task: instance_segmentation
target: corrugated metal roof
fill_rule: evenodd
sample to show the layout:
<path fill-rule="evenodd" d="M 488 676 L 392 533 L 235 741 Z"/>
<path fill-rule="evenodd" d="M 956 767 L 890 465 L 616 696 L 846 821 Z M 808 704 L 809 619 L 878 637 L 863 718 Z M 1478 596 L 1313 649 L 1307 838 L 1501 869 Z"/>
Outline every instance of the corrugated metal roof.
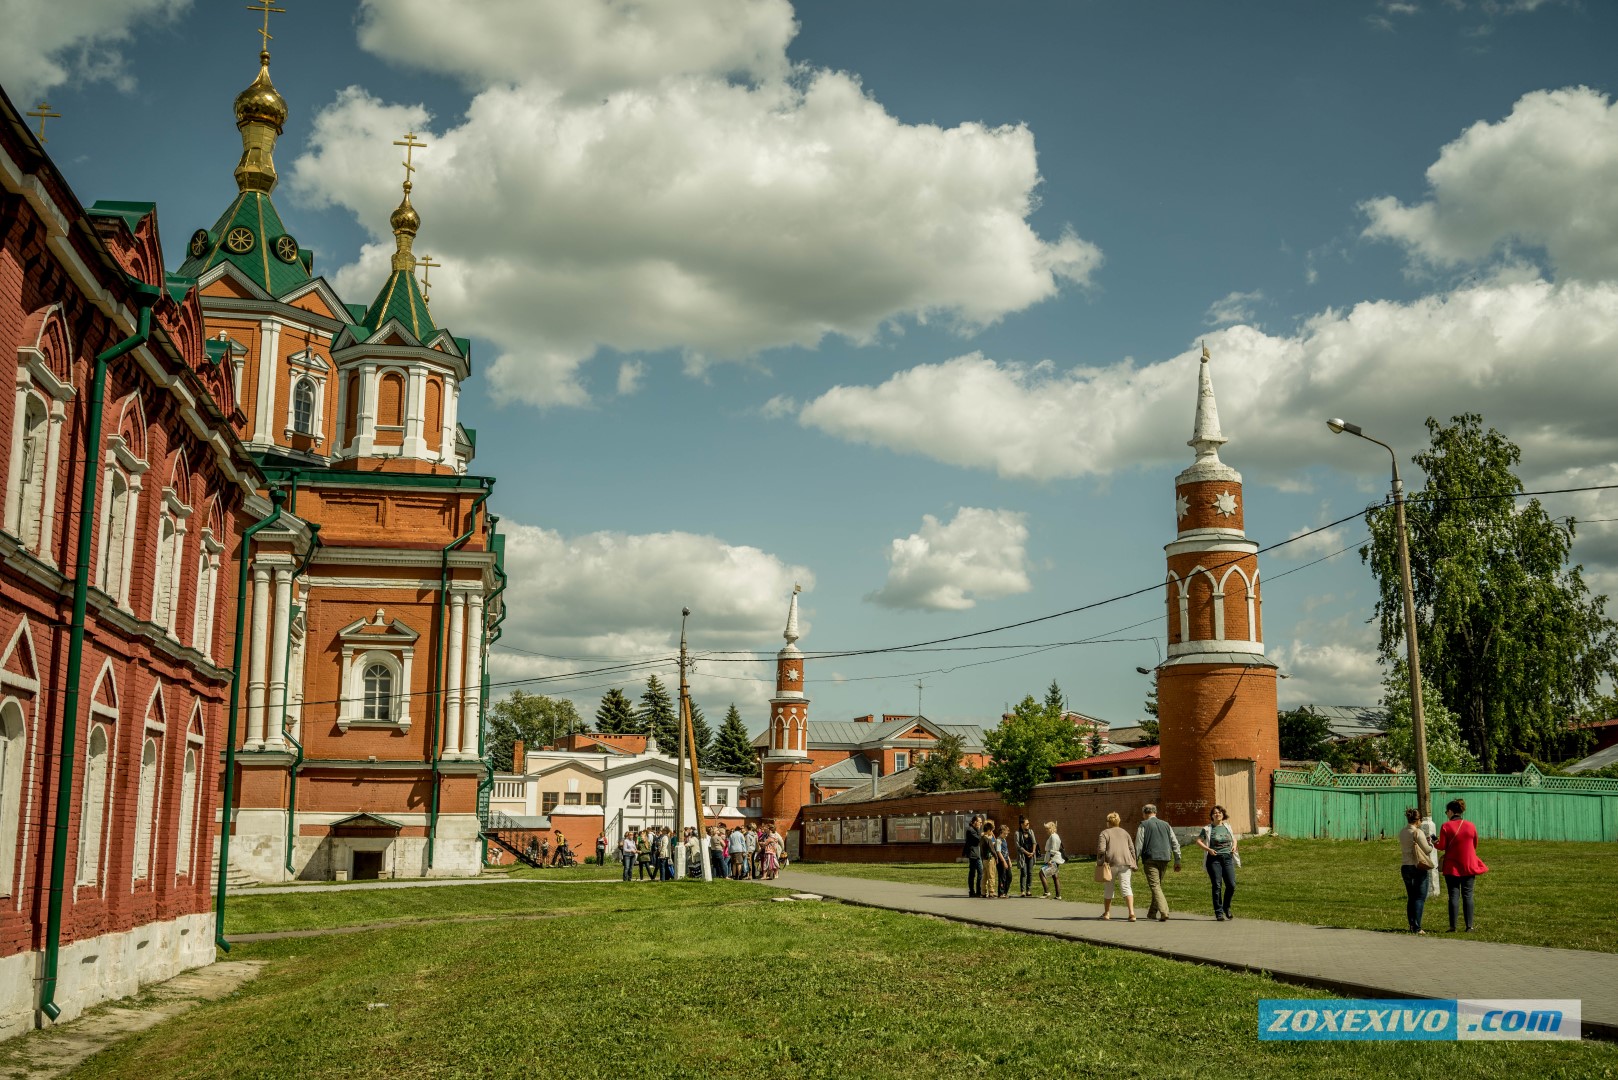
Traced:
<path fill-rule="evenodd" d="M 868 779 L 874 767 L 870 760 L 862 756 L 855 756 L 842 760 L 811 775 L 811 780 L 817 783 L 841 780 L 853 780 Z"/>
<path fill-rule="evenodd" d="M 1566 771 L 1570 773 L 1581 773 L 1601 769 L 1618 764 L 1618 744 L 1614 744 L 1587 757 L 1568 767 Z"/>
<path fill-rule="evenodd" d="M 1356 706 L 1311 705 L 1307 707 L 1327 721 L 1332 737 L 1340 740 L 1382 735 L 1387 729 L 1387 711 L 1380 707 Z"/>

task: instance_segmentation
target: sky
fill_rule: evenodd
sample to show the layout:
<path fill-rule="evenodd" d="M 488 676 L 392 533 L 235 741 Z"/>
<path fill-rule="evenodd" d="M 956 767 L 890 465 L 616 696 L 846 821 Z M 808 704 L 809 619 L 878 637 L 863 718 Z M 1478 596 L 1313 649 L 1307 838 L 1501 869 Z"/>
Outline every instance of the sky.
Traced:
<path fill-rule="evenodd" d="M 689 606 L 694 698 L 715 721 L 731 702 L 759 730 L 792 584 L 801 584 L 805 651 L 871 654 L 810 659 L 807 689 L 820 720 L 887 712 L 982 723 L 1056 679 L 1074 708 L 1121 725 L 1136 721 L 1162 644 L 1162 545 L 1173 539 L 1173 476 L 1188 463 L 1200 345 L 1209 347 L 1229 463 L 1245 475 L 1248 535 L 1268 546 L 1354 513 L 1386 493 L 1385 452 L 1325 428 L 1339 414 L 1411 456 L 1425 444 L 1424 419 L 1476 411 L 1522 447 L 1521 476 L 1531 490 L 1618 483 L 1618 59 L 1618 6 L 1591 0 L 1198 0 L 876 4 L 838 0 L 286 0 L 272 25 L 272 74 L 292 113 L 276 151 L 279 213 L 346 301 L 368 302 L 385 275 L 403 132 L 424 138 L 412 198 L 424 221 L 415 249 L 434 257 L 433 314 L 475 346 L 460 419 L 480 432 L 474 471 L 499 478 L 493 502 L 508 540 L 511 616 L 489 662 L 495 684 L 570 697 L 587 716 L 610 685 L 638 696 L 647 670 L 673 681 L 681 608 Z M 230 102 L 256 73 L 257 19 L 240 4 L 175 0 L 0 0 L 0 83 L 14 102 L 53 104 L 48 149 L 83 199 L 155 200 L 168 262 L 229 203 L 240 146 Z M 1306 536 L 1262 557 L 1266 648 L 1285 674 L 1280 703 L 1374 704 L 1382 691 L 1358 521 Z M 1618 587 L 1618 492 L 1546 495 L 1548 512 L 1580 519 L 1573 553 L 1598 591 Z M 899 648 L 1028 622 L 926 651 Z M 631 661 L 659 661 L 628 674 L 589 672 Z"/>

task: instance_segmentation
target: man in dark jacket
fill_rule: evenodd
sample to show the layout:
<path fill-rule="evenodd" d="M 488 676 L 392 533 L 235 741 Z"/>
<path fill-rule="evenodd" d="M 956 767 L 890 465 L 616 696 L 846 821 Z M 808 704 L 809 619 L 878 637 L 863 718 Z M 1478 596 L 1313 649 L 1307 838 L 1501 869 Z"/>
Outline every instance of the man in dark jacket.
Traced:
<path fill-rule="evenodd" d="M 967 826 L 962 853 L 968 861 L 968 883 L 969 897 L 983 897 L 983 865 L 981 855 L 982 834 L 981 829 L 983 818 L 981 814 L 975 814 Z"/>
<path fill-rule="evenodd" d="M 1142 808 L 1143 819 L 1137 829 L 1136 840 L 1137 856 L 1145 872 L 1152 898 L 1147 920 L 1168 921 L 1169 907 L 1162 885 L 1163 875 L 1171 861 L 1176 872 L 1181 870 L 1181 851 L 1177 837 L 1172 827 L 1157 817 L 1156 805 L 1148 804 Z"/>

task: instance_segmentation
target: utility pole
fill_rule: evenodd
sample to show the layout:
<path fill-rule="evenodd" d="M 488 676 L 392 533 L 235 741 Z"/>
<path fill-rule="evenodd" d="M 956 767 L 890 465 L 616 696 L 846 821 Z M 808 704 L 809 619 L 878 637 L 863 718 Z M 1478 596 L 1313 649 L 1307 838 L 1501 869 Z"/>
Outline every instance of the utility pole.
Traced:
<path fill-rule="evenodd" d="M 687 674 L 691 664 L 687 652 L 684 619 L 690 615 L 690 608 L 683 608 L 682 615 L 680 689 L 680 739 L 682 746 L 688 746 L 691 766 L 692 791 L 695 802 L 695 818 L 701 856 L 699 860 L 704 880 L 712 880 L 712 861 L 707 856 L 707 839 L 705 835 L 705 812 L 700 775 L 700 765 L 697 754 L 698 746 L 695 736 Z M 685 781 L 683 768 L 679 777 L 680 799 L 684 799 Z M 678 831 L 683 833 L 684 819 L 682 809 Z M 684 858 L 683 834 L 680 860 Z"/>
<path fill-rule="evenodd" d="M 923 681 L 919 680 L 915 685 L 917 690 L 917 706 L 916 715 L 919 719 L 922 714 L 922 693 L 924 686 Z"/>
<path fill-rule="evenodd" d="M 675 878 L 680 879 L 685 876 L 684 812 L 686 795 L 685 778 L 685 763 L 688 745 L 685 718 L 687 709 L 688 691 L 687 673 L 688 655 L 686 622 L 692 611 L 686 606 L 682 611 L 679 663 L 679 702 L 680 718 L 677 742 L 676 803 L 675 815 L 676 821 L 672 839 L 677 845 L 677 850 L 672 852 Z"/>

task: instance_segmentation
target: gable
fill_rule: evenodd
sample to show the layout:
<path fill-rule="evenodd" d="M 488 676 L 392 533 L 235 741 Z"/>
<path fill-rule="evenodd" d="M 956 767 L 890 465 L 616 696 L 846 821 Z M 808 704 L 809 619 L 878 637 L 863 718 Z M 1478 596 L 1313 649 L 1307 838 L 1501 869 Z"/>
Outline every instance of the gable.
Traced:
<path fill-rule="evenodd" d="M 19 623 L 6 646 L 4 655 L 0 662 L 0 682 L 32 691 L 38 691 L 38 671 L 31 631 L 28 620 L 25 616 Z"/>

